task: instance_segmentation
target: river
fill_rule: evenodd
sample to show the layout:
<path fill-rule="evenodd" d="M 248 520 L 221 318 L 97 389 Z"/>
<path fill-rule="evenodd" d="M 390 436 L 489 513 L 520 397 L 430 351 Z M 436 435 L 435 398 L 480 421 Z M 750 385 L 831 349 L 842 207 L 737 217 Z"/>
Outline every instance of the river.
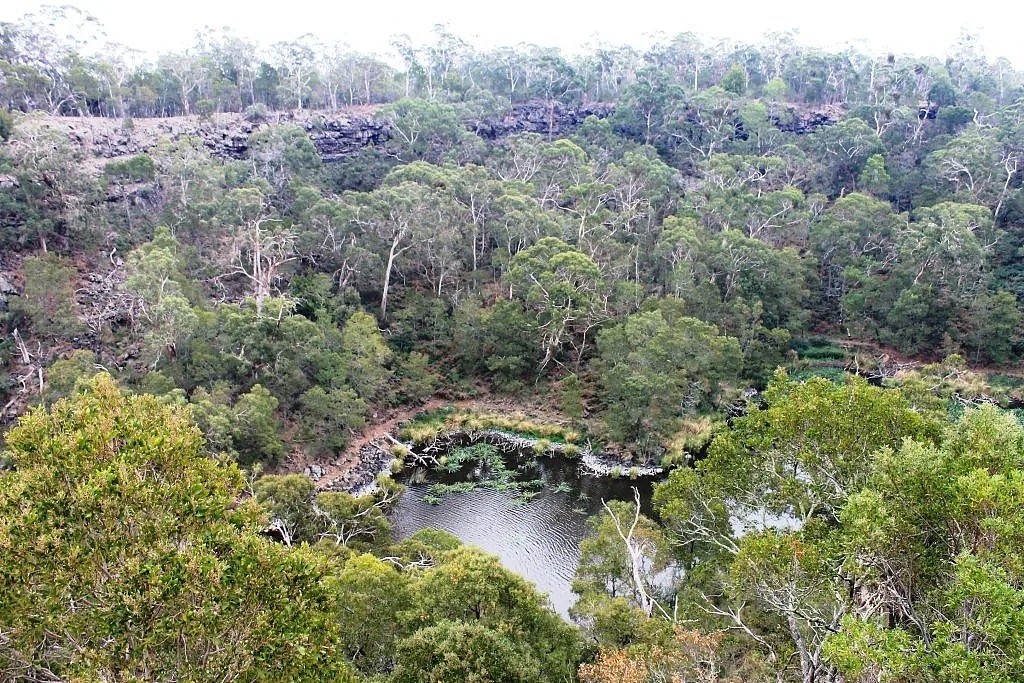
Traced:
<path fill-rule="evenodd" d="M 409 484 L 410 476 L 404 477 L 407 488 L 391 516 L 396 539 L 402 539 L 423 528 L 438 528 L 452 533 L 466 544 L 476 546 L 499 557 L 505 567 L 523 576 L 549 596 L 553 608 L 565 617 L 576 598 L 570 588 L 580 557 L 580 543 L 587 535 L 587 517 L 601 511 L 601 500 L 633 500 L 632 487 L 637 487 L 645 513 L 650 514 L 652 483 L 650 479 L 598 477 L 580 473 L 577 460 L 560 457 L 541 457 L 506 455 L 508 467 L 520 469 L 523 479 L 541 479 L 545 485 L 528 501 L 516 492 L 480 488 L 467 492 L 446 494 L 437 505 L 428 501 L 431 484 L 464 481 L 473 476 L 472 468 L 453 474 L 430 472 L 426 483 Z"/>

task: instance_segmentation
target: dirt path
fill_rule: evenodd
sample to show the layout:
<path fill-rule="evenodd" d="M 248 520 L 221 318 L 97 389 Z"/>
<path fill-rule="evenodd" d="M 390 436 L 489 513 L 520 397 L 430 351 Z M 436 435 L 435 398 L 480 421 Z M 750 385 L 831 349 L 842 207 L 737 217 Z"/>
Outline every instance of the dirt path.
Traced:
<path fill-rule="evenodd" d="M 365 446 L 374 442 L 387 435 L 393 435 L 398 425 L 410 420 L 415 416 L 421 413 L 437 410 L 446 405 L 459 405 L 437 398 L 432 398 L 422 405 L 417 407 L 402 409 L 381 423 L 371 425 L 364 429 L 362 433 L 351 442 L 339 459 L 340 466 L 346 468 L 358 463 L 360 450 Z"/>
<path fill-rule="evenodd" d="M 361 462 L 360 452 L 364 447 L 397 431 L 398 425 L 411 419 L 418 414 L 435 410 L 453 403 L 437 398 L 432 398 L 423 405 L 401 409 L 385 417 L 383 421 L 370 424 L 351 441 L 344 451 L 333 460 L 326 462 L 304 458 L 295 458 L 285 463 L 281 469 L 287 474 L 302 473 L 317 467 L 321 471 L 315 479 L 318 489 L 327 488 Z"/>

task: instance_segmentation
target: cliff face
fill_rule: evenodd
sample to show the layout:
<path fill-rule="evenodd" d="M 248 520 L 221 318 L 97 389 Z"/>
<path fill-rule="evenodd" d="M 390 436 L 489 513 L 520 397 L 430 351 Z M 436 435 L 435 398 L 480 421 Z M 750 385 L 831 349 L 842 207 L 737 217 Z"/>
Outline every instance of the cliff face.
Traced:
<path fill-rule="evenodd" d="M 366 107 L 336 112 L 274 112 L 263 121 L 249 121 L 239 114 L 219 114 L 208 118 L 187 117 L 136 119 L 127 128 L 119 119 L 50 117 L 43 125 L 66 130 L 73 140 L 86 147 L 93 156 L 102 159 L 113 159 L 146 152 L 162 140 L 193 136 L 198 137 L 215 157 L 239 160 L 247 155 L 250 135 L 263 126 L 275 123 L 292 123 L 305 129 L 324 161 L 329 163 L 354 155 L 367 146 L 382 145 L 391 138 L 389 122 Z M 532 132 L 555 138 L 568 135 L 590 115 L 604 118 L 614 113 L 613 105 L 599 103 L 575 108 L 558 103 L 531 102 L 515 105 L 503 116 L 485 116 L 467 122 L 467 129 L 490 141 L 517 133 Z"/>
<path fill-rule="evenodd" d="M 262 121 L 248 121 L 240 114 L 220 114 L 205 118 L 189 117 L 138 119 L 126 127 L 120 120 L 105 118 L 47 117 L 41 124 L 64 130 L 99 160 L 121 158 L 148 151 L 162 140 L 193 136 L 199 138 L 214 156 L 227 159 L 241 159 L 247 156 L 250 135 L 261 127 L 275 123 L 292 123 L 304 129 L 325 162 L 333 162 L 352 156 L 368 146 L 382 145 L 391 138 L 390 123 L 366 107 L 334 112 L 275 112 Z M 572 107 L 559 103 L 531 102 L 514 105 L 505 115 L 480 117 L 466 122 L 467 129 L 485 139 L 494 140 L 515 134 L 528 132 L 540 134 L 552 139 L 569 135 L 590 115 L 605 119 L 614 113 L 614 105 L 601 103 Z M 779 129 L 799 134 L 809 133 L 821 126 L 833 124 L 839 117 L 838 112 L 828 110 L 799 112 L 789 109 L 772 117 L 773 124 Z"/>

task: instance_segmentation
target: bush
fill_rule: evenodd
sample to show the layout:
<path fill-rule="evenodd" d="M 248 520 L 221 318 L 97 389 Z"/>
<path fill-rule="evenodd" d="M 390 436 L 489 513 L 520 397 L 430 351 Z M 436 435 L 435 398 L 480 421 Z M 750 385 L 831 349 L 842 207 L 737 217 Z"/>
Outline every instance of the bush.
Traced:
<path fill-rule="evenodd" d="M 110 162 L 104 167 L 104 174 L 109 177 L 122 179 L 135 182 L 150 181 L 155 178 L 155 165 L 153 160 L 148 154 L 138 154 L 126 160 Z"/>
<path fill-rule="evenodd" d="M 7 141 L 13 132 L 14 126 L 14 119 L 12 113 L 0 109 L 0 140 Z"/>
<path fill-rule="evenodd" d="M 195 109 L 196 112 L 201 119 L 209 119 L 215 111 L 215 105 L 213 101 L 208 99 L 202 99 L 196 102 Z"/>
<path fill-rule="evenodd" d="M 256 103 L 249 106 L 244 110 L 243 117 L 246 121 L 257 123 L 266 121 L 269 115 L 269 108 L 263 103 Z"/>

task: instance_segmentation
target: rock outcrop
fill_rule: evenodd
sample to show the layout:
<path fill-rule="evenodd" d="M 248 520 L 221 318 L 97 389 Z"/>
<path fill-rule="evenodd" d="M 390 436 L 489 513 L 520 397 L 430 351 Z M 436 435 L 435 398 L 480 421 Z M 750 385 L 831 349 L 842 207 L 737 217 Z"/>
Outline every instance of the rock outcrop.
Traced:
<path fill-rule="evenodd" d="M 514 134 L 530 132 L 557 138 L 571 133 L 588 117 L 592 115 L 598 118 L 608 118 L 614 111 L 614 105 L 606 103 L 595 103 L 574 107 L 570 107 L 561 103 L 529 102 L 513 106 L 507 115 L 500 117 L 484 117 L 468 125 L 469 129 L 485 139 L 493 140 Z"/>
<path fill-rule="evenodd" d="M 224 159 L 242 159 L 247 157 L 250 136 L 262 127 L 276 123 L 291 123 L 305 129 L 324 162 L 331 163 L 353 156 L 366 147 L 383 145 L 392 137 L 389 121 L 371 112 L 358 110 L 335 112 L 274 112 L 259 120 L 248 120 L 242 114 L 228 113 L 204 117 L 184 117 L 125 120 L 103 118 L 49 117 L 42 121 L 42 125 L 65 130 L 72 140 L 83 146 L 97 161 L 124 158 L 149 151 L 163 140 L 177 140 L 187 136 L 198 137 L 213 156 Z M 480 117 L 466 121 L 467 129 L 490 141 L 517 133 L 532 132 L 555 138 L 568 135 L 589 116 L 608 117 L 614 110 L 613 105 L 599 103 L 575 107 L 559 103 L 532 102 L 514 105 L 505 115 Z"/>
<path fill-rule="evenodd" d="M 351 157 L 367 147 L 385 145 L 391 137 L 391 127 L 388 121 L 365 108 L 336 112 L 273 112 L 260 120 L 250 120 L 237 113 L 218 114 L 208 117 L 186 117 L 139 119 L 130 122 L 101 118 L 48 117 L 42 125 L 63 129 L 98 161 L 122 158 L 149 151 L 163 140 L 176 140 L 186 136 L 198 137 L 213 156 L 225 159 L 242 159 L 247 157 L 250 136 L 262 127 L 276 123 L 291 123 L 304 129 L 324 161 L 330 163 Z M 503 115 L 485 115 L 465 120 L 466 128 L 486 140 L 496 140 L 519 133 L 537 133 L 551 139 L 567 136 L 579 127 L 587 117 L 608 118 L 615 112 L 614 104 L 600 103 L 572 106 L 557 102 L 536 101 L 514 105 Z M 772 115 L 772 123 L 781 130 L 797 134 L 806 134 L 835 123 L 842 117 L 838 108 L 807 110 L 788 108 Z M 0 176 L 0 184 L 17 181 L 12 178 Z M 742 125 L 738 122 L 737 134 L 742 137 Z"/>
<path fill-rule="evenodd" d="M 10 279 L 7 278 L 4 274 L 0 273 L 0 312 L 6 312 L 8 309 L 8 305 L 9 297 L 18 295 L 18 291 Z"/>
<path fill-rule="evenodd" d="M 386 121 L 364 116 L 339 116 L 328 118 L 307 120 L 303 125 L 324 162 L 329 163 L 354 155 L 367 146 L 385 144 L 390 138 L 390 130 Z"/>
<path fill-rule="evenodd" d="M 833 125 L 839 121 L 842 113 L 831 108 L 818 110 L 802 111 L 790 108 L 771 117 L 772 124 L 781 131 L 800 135 L 812 133 L 820 127 Z"/>

